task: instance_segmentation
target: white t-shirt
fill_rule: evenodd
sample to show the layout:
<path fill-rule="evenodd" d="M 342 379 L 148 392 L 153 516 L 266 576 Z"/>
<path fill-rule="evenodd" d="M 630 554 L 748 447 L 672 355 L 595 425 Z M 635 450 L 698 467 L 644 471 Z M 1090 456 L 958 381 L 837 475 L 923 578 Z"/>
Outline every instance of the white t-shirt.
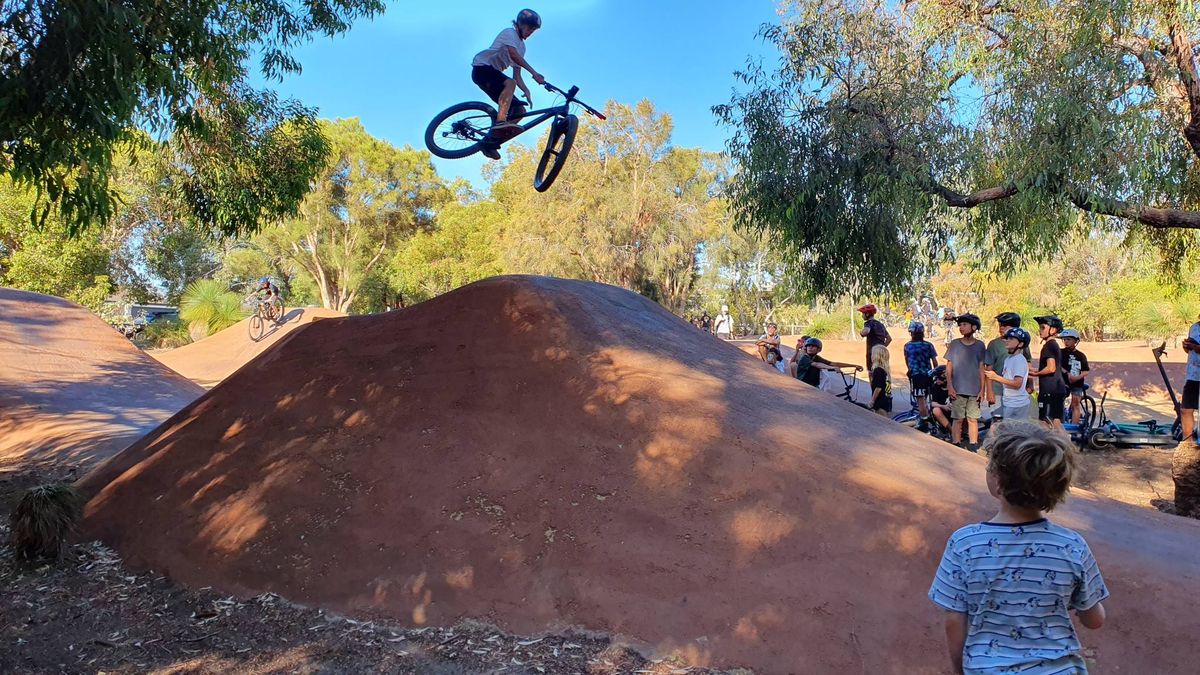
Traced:
<path fill-rule="evenodd" d="M 715 333 L 720 334 L 725 333 L 732 334 L 732 319 L 730 314 L 719 314 L 715 322 Z"/>
<path fill-rule="evenodd" d="M 504 71 L 514 65 L 507 47 L 512 47 L 524 58 L 526 46 L 515 28 L 507 28 L 500 32 L 494 41 L 491 47 L 480 52 L 473 59 L 472 66 L 490 66 L 500 71 Z"/>
<path fill-rule="evenodd" d="M 1196 381 L 1200 381 L 1200 352 L 1194 351 L 1188 353 L 1186 372 L 1186 380 Z M 1188 335 L 1195 341 L 1200 342 L 1200 321 L 1191 326 Z"/>
<path fill-rule="evenodd" d="M 1008 380 L 1018 377 L 1022 380 L 1017 390 L 1003 385 L 1002 400 L 1003 405 L 1007 407 L 1022 407 L 1030 404 L 1030 398 L 1026 388 L 1029 371 L 1029 364 L 1021 351 L 1005 359 L 1002 373 L 1002 377 Z"/>

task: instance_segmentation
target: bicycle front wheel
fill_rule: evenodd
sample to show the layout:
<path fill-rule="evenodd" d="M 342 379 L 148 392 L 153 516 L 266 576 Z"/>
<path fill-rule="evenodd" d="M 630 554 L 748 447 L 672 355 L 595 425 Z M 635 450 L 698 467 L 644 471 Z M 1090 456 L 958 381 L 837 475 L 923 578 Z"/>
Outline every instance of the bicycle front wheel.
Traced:
<path fill-rule="evenodd" d="M 443 159 L 457 159 L 467 157 L 481 150 L 485 139 L 494 124 L 497 113 L 493 106 L 480 102 L 467 102 L 458 104 L 440 112 L 430 123 L 425 134 L 425 143 L 430 152 Z"/>
<path fill-rule="evenodd" d="M 547 144 L 535 173 L 534 186 L 537 191 L 542 192 L 548 190 L 562 169 L 573 144 L 578 125 L 578 118 L 574 115 L 567 115 L 556 119 L 552 125 Z"/>
<path fill-rule="evenodd" d="M 264 320 L 260 313 L 256 313 L 250 317 L 249 324 L 249 332 L 250 338 L 254 341 L 258 341 L 264 335 Z"/>

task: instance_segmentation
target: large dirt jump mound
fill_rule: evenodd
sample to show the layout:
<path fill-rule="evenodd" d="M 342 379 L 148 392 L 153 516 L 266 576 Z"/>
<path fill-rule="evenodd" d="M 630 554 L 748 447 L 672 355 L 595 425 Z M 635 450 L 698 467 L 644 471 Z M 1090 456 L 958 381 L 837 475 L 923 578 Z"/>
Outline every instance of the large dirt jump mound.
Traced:
<path fill-rule="evenodd" d="M 282 320 L 273 325 L 268 323 L 264 334 L 255 339 L 250 336 L 249 319 L 242 320 L 235 325 L 197 342 L 164 352 L 159 352 L 152 354 L 158 361 L 180 374 L 205 387 L 210 387 L 223 380 L 297 328 L 319 319 L 346 316 L 339 312 L 321 308 L 295 308 L 286 311 Z"/>
<path fill-rule="evenodd" d="M 383 315 L 319 321 L 278 344 L 142 441 L 89 476 L 86 533 L 114 544 L 134 566 L 149 567 L 191 584 L 245 594 L 272 591 L 299 602 L 366 615 L 386 615 L 423 626 L 477 616 L 524 634 L 567 624 L 620 634 L 699 663 L 751 666 L 761 672 L 933 673 L 945 670 L 941 615 L 924 596 L 947 537 L 958 526 L 993 515 L 996 504 L 985 491 L 984 461 L 810 389 L 781 392 L 769 367 L 688 326 L 645 298 L 609 286 L 543 278 L 499 276 L 408 309 Z M 1146 512 L 1080 492 L 1056 517 L 1092 542 L 1112 591 L 1109 627 L 1084 639 L 1105 672 L 1183 672 L 1200 657 L 1200 524 Z"/>
<path fill-rule="evenodd" d="M 84 469 L 115 454 L 200 396 L 204 390 L 149 358 L 105 322 L 81 306 L 56 297 L 0 287 L 0 465 L 74 464 Z"/>

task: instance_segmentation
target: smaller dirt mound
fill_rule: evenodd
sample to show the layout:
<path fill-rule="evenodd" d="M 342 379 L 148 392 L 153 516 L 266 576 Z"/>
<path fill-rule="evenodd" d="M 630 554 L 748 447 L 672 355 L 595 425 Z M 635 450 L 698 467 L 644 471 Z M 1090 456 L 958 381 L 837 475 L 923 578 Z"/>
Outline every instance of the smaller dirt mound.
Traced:
<path fill-rule="evenodd" d="M 319 319 L 346 316 L 339 312 L 322 308 L 296 308 L 287 311 L 282 321 L 276 325 L 268 324 L 264 335 L 257 340 L 251 338 L 247 319 L 198 342 L 165 352 L 152 354 L 159 362 L 187 378 L 205 387 L 211 387 L 223 380 L 297 328 Z"/>
<path fill-rule="evenodd" d="M 126 447 L 202 394 L 204 390 L 153 360 L 86 308 L 56 297 L 0 287 L 0 466 L 17 465 L 27 468 L 48 464 L 75 464 L 83 471 Z"/>

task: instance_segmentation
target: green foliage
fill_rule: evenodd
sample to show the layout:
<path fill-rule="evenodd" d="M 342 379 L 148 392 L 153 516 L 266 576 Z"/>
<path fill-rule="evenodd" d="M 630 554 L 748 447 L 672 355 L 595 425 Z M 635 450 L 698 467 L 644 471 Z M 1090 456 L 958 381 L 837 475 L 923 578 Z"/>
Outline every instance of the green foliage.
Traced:
<path fill-rule="evenodd" d="M 617 285 L 642 292 L 677 312 L 685 308 L 695 289 L 700 269 L 700 245 L 719 225 L 724 209 L 716 198 L 725 171 L 720 156 L 696 150 L 670 147 L 672 122 L 669 116 L 656 110 L 648 100 L 631 106 L 610 102 L 605 111 L 609 119 L 601 125 L 582 119 L 570 158 L 551 191 L 535 193 L 530 178 L 542 151 L 510 146 L 511 161 L 503 169 L 493 187 L 493 197 L 509 214 L 499 233 L 505 270 L 572 277 Z"/>
<path fill-rule="evenodd" d="M 31 563 L 41 559 L 58 560 L 69 535 L 82 512 L 85 501 L 81 494 L 68 483 L 53 483 L 35 487 L 26 492 L 10 515 L 9 519 L 14 549 L 19 560 L 25 563 Z"/>
<path fill-rule="evenodd" d="M 848 320 L 845 316 L 824 313 L 811 316 L 802 333 L 812 337 L 827 338 L 845 337 L 848 330 Z"/>
<path fill-rule="evenodd" d="M 452 199 L 452 194 L 433 168 L 428 152 L 396 147 L 369 135 L 357 119 L 323 123 L 323 132 L 329 139 L 333 152 L 312 192 L 306 198 L 297 217 L 260 233 L 252 243 L 270 261 L 286 261 L 286 266 L 303 274 L 315 285 L 322 306 L 344 312 L 350 310 L 364 285 L 405 238 L 433 227 L 433 217 L 439 207 Z"/>
<path fill-rule="evenodd" d="M 196 331 L 211 335 L 230 326 L 245 317 L 248 313 L 243 305 L 243 299 L 232 292 L 222 283 L 211 279 L 202 279 L 193 282 L 186 288 L 181 298 L 180 311 L 180 318 Z"/>
<path fill-rule="evenodd" d="M 257 52 L 263 73 L 269 80 L 300 70 L 291 50 L 317 35 L 332 36 L 346 31 L 353 20 L 382 12 L 382 0 L 348 0 L 309 2 L 227 2 L 220 0 L 127 0 L 123 2 L 62 2 L 58 0 L 4 0 L 0 29 L 0 142 L 5 150 L 0 166 L 13 178 L 38 190 L 34 213 L 43 218 L 56 209 L 69 233 L 76 234 L 92 222 L 109 223 L 119 207 L 111 182 L 115 152 L 124 142 L 147 142 L 137 129 L 148 129 L 161 139 L 176 133 L 174 168 L 179 196 L 198 221 L 227 232 L 254 230 L 263 220 L 294 212 L 326 152 L 309 108 L 251 89 L 244 62 Z"/>
<path fill-rule="evenodd" d="M 428 232 L 418 232 L 400 248 L 392 261 L 392 284 L 411 301 L 422 301 L 478 280 L 502 273 L 497 236 L 500 223 L 505 215 L 503 209 L 494 202 L 478 202 L 466 204 L 449 204 L 438 213 L 436 228 Z"/>
<path fill-rule="evenodd" d="M 144 330 L 135 337 L 135 341 L 144 348 L 151 349 L 170 349 L 186 345 L 193 341 L 188 324 L 180 320 L 156 320 L 147 325 Z"/>
<path fill-rule="evenodd" d="M 933 275 L 939 264 L 964 254 L 986 271 L 1009 275 L 1015 260 L 1029 265 L 1053 259 L 1075 231 L 1118 231 L 1153 242 L 1173 265 L 1197 242 L 1193 232 L 1145 232 L 1141 223 L 1090 216 L 1080 218 L 1077 203 L 1093 210 L 1120 199 L 1133 205 L 1167 204 L 1193 210 L 1200 196 L 1195 149 L 1185 139 L 1188 111 L 1168 33 L 1178 34 L 1190 47 L 1199 32 L 1195 14 L 1172 3 L 1037 0 L 1019 3 L 896 3 L 885 0 L 787 0 L 779 24 L 765 27 L 762 35 L 778 47 L 781 58 L 777 70 L 751 64 L 739 76 L 746 88 L 714 111 L 734 132 L 727 149 L 739 166 L 728 191 L 739 227 L 769 236 L 799 273 L 798 283 L 815 295 L 902 294 L 914 280 Z"/>

